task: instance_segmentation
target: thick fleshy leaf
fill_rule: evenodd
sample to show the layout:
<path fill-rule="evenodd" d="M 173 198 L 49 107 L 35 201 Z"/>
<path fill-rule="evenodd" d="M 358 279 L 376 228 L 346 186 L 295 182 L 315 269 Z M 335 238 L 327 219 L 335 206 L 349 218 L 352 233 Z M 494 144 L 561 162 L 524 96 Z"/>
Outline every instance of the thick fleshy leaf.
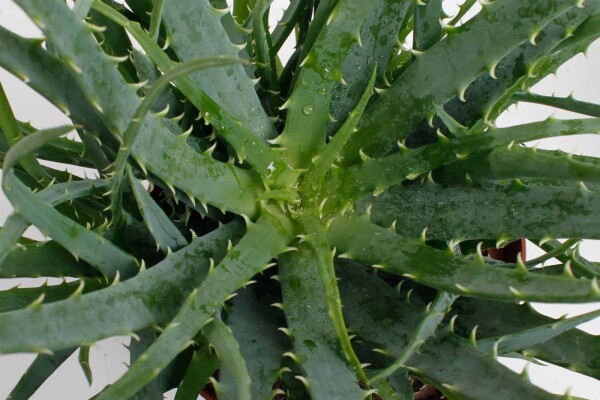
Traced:
<path fill-rule="evenodd" d="M 456 398 L 473 400 L 490 399 L 504 399 L 509 400 L 523 397 L 541 399 L 558 399 L 559 397 L 548 393 L 533 385 L 524 378 L 504 367 L 490 355 L 480 351 L 474 345 L 450 332 L 441 329 L 436 332 L 436 336 L 422 345 L 419 352 L 406 362 L 406 368 L 418 377 L 433 383 L 448 395 L 452 395 Z M 399 357 L 409 342 L 412 332 L 412 328 L 420 319 L 425 311 L 399 298 L 397 292 L 374 274 L 366 273 L 362 266 L 350 263 L 346 265 L 340 264 L 338 270 L 345 307 L 345 313 L 350 327 L 362 338 L 372 343 L 379 351 L 394 357 Z M 486 385 L 472 385 L 473 381 L 485 381 Z"/>
<path fill-rule="evenodd" d="M 503 128 L 490 128 L 485 133 L 450 139 L 441 139 L 435 143 L 414 149 L 401 148 L 400 152 L 377 159 L 367 159 L 361 164 L 338 173 L 345 191 L 360 195 L 370 192 L 381 193 L 386 188 L 399 183 L 407 179 L 412 180 L 441 166 L 454 164 L 461 165 L 460 160 L 471 166 L 473 171 L 477 173 L 477 166 L 481 167 L 483 176 L 488 170 L 492 174 L 506 170 L 517 169 L 517 175 L 499 176 L 498 179 L 512 179 L 520 173 L 526 178 L 530 176 L 526 173 L 532 170 L 542 175 L 550 162 L 539 162 L 535 165 L 535 160 L 547 157 L 533 154 L 523 161 L 524 168 L 520 170 L 518 165 L 514 166 L 506 163 L 515 161 L 513 154 L 520 154 L 522 159 L 524 150 L 518 144 L 533 140 L 563 136 L 600 132 L 600 119 L 559 120 L 549 119 L 544 121 Z M 576 179 L 597 181 L 599 172 L 597 167 L 569 160 L 567 156 L 553 160 L 558 162 L 557 169 L 558 178 Z M 494 155 L 501 159 L 504 156 L 511 157 L 503 163 L 488 161 Z M 533 169 L 527 161 L 531 157 L 534 161 Z M 483 155 L 483 160 L 477 157 Z M 464 172 L 460 177 L 464 179 Z M 488 155 L 488 150 L 493 155 Z"/>
<path fill-rule="evenodd" d="M 476 325 L 477 327 L 477 338 L 487 338 L 508 335 L 524 330 L 556 322 L 557 321 L 536 312 L 529 304 L 520 305 L 515 303 L 495 302 L 478 299 L 462 299 L 453 306 L 457 315 L 456 326 L 456 332 L 467 337 Z M 598 351 L 600 347 L 600 338 L 577 329 L 573 329 L 545 342 L 528 347 L 522 350 L 523 355 L 540 359 L 598 379 L 600 375 L 600 359 Z"/>
<path fill-rule="evenodd" d="M 316 153 L 324 147 L 326 138 L 325 132 L 329 119 L 329 108 L 335 84 L 343 81 L 341 59 L 347 53 L 350 48 L 360 40 L 360 28 L 375 3 L 371 1 L 352 1 L 340 0 L 331 14 L 326 25 L 324 26 L 310 51 L 302 61 L 298 79 L 292 93 L 283 107 L 288 110 L 285 129 L 281 136 L 276 141 L 286 148 L 290 158 L 296 167 L 306 167 L 311 160 L 307 155 Z"/>
<path fill-rule="evenodd" d="M 251 378 L 251 390 L 252 398 L 263 399 L 267 398 L 272 391 L 272 387 L 280 371 L 282 355 L 288 350 L 289 346 L 282 333 L 277 330 L 282 326 L 283 316 L 275 313 L 272 305 L 277 300 L 267 294 L 255 291 L 251 286 L 237 292 L 237 296 L 233 300 L 233 305 L 227 314 L 227 324 L 231 329 L 239 345 Z M 223 380 L 228 379 L 227 374 L 219 376 Z"/>
<path fill-rule="evenodd" d="M 115 397 L 129 397 L 150 381 L 180 352 L 189 346 L 189 343 L 200 329 L 209 321 L 216 310 L 234 291 L 243 286 L 255 275 L 270 265 L 266 264 L 275 256 L 285 250 L 293 232 L 287 221 L 269 214 L 265 215 L 263 210 L 263 217 L 258 221 L 249 225 L 246 234 L 235 247 L 230 249 L 224 259 L 214 268 L 210 270 L 200 285 L 190 293 L 176 316 L 153 345 L 131 366 L 127 373 L 114 384 L 101 393 L 99 400 L 111 399 Z"/>
<path fill-rule="evenodd" d="M 136 94 L 136 88 L 127 84 L 115 67 L 115 63 L 100 50 L 87 25 L 73 14 L 67 5 L 58 0 L 39 2 L 28 0 L 20 0 L 16 2 L 38 23 L 50 42 L 56 47 L 78 85 L 115 136 L 120 137 L 125 131 L 141 101 Z M 157 175 L 165 182 L 204 202 L 250 215 L 256 214 L 256 207 L 250 197 L 251 193 L 250 187 L 258 185 L 254 177 L 246 171 L 216 161 L 208 154 L 199 154 L 191 149 L 183 140 L 174 137 L 158 118 L 147 115 L 141 124 L 140 133 L 135 145 L 131 150 L 133 157 L 147 169 Z M 178 158 L 162 159 L 163 154 L 179 154 Z M 195 169 L 192 180 L 189 168 L 192 164 Z M 237 193 L 226 193 L 228 187 Z M 224 203 L 232 202 L 233 209 Z M 160 155 L 154 153 L 160 150 Z M 226 190 L 221 192 L 218 188 Z"/>
<path fill-rule="evenodd" d="M 369 86 L 369 77 L 366 71 L 373 71 L 377 66 L 377 82 L 379 88 L 383 83 L 383 74 L 388 61 L 397 45 L 398 32 L 410 6 L 411 1 L 399 1 L 375 0 L 375 5 L 367 17 L 361 28 L 361 43 L 353 45 L 345 57 L 341 67 L 344 82 L 335 84 L 330 106 L 330 111 L 334 121 L 328 125 L 328 134 L 333 134 L 338 130 L 358 103 L 361 95 Z"/>
<path fill-rule="evenodd" d="M 25 39 L 5 29 L 0 26 L 0 65 L 25 81 L 28 85 L 61 109 L 72 118 L 74 122 L 83 125 L 86 129 L 102 138 L 104 144 L 111 144 L 115 143 L 101 119 L 97 116 L 96 112 L 87 100 L 71 75 L 66 64 L 42 48 L 42 41 L 35 39 Z"/>
<path fill-rule="evenodd" d="M 427 228 L 427 238 L 435 240 L 497 239 L 503 236 L 513 238 L 526 237 L 531 238 L 558 237 L 589 238 L 600 238 L 600 231 L 594 232 L 597 225 L 591 216 L 600 213 L 600 195 L 575 185 L 568 187 L 547 187 L 535 185 L 523 185 L 516 182 L 510 185 L 462 186 L 443 186 L 429 183 L 425 184 L 401 185 L 391 187 L 378 197 L 372 197 L 361 201 L 358 210 L 365 210 L 369 205 L 372 221 L 381 226 L 389 226 L 395 221 L 396 230 L 403 235 L 416 238 Z M 456 210 L 465 208 L 471 211 L 457 215 Z"/>
<path fill-rule="evenodd" d="M 197 240 L 150 269 L 142 272 L 132 279 L 95 292 L 35 308 L 31 308 L 0 314 L 0 352 L 33 352 L 45 349 L 57 350 L 93 342 L 107 337 L 126 334 L 130 335 L 142 329 L 167 323 L 176 313 L 187 295 L 205 277 L 210 265 L 209 258 L 219 260 L 223 257 L 228 239 L 236 239 L 239 224 L 230 224 Z"/>
<path fill-rule="evenodd" d="M 0 291 L 0 312 L 5 312 L 24 308 L 41 300 L 46 304 L 66 299 L 76 293 L 88 293 L 103 288 L 106 284 L 97 280 L 87 279 L 83 280 L 55 285 L 49 285 L 46 283 L 39 287 L 25 288 L 15 287 L 11 289 Z"/>
<path fill-rule="evenodd" d="M 75 348 L 70 348 L 55 352 L 51 355 L 45 354 L 39 354 L 25 372 L 17 384 L 9 394 L 8 399 L 15 400 L 28 400 L 38 389 L 77 349 Z"/>
<path fill-rule="evenodd" d="M 328 234 L 328 240 L 347 258 L 373 265 L 386 271 L 396 274 L 437 289 L 464 296 L 480 297 L 507 300 L 524 300 L 554 302 L 591 302 L 600 300 L 600 293 L 597 280 L 577 279 L 567 274 L 560 276 L 541 275 L 529 272 L 523 267 L 511 268 L 501 268 L 485 264 L 482 259 L 474 260 L 454 255 L 453 251 L 437 250 L 415 239 L 410 239 L 378 226 L 361 217 L 334 219 Z"/>
<path fill-rule="evenodd" d="M 204 345 L 195 352 L 185 374 L 182 379 L 176 393 L 175 400 L 197 400 L 198 394 L 204 386 L 208 383 L 209 379 L 217 369 L 219 365 L 219 362 L 215 353 L 209 349 L 209 345 Z"/>
<path fill-rule="evenodd" d="M 138 270 L 138 264 L 136 259 L 100 235 L 83 227 L 70 219 L 63 216 L 49 204 L 43 201 L 26 187 L 14 174 L 13 170 L 3 175 L 3 189 L 16 211 L 31 223 L 37 226 L 44 234 L 52 236 L 56 242 L 71 252 L 75 257 L 79 257 L 100 271 L 105 277 L 113 279 L 118 275 L 125 278 L 133 276 Z"/>
<path fill-rule="evenodd" d="M 298 252 L 288 254 L 281 258 L 279 275 L 282 288 L 283 304 L 290 336 L 293 340 L 293 352 L 288 354 L 299 366 L 303 372 L 303 383 L 314 398 L 333 398 L 362 399 L 363 394 L 358 384 L 356 373 L 344 357 L 338 341 L 338 335 L 328 313 L 328 303 L 319 274 L 316 260 L 308 246 L 300 245 Z"/>
<path fill-rule="evenodd" d="M 359 131 L 349 142 L 344 151 L 345 164 L 360 162 L 359 149 L 371 156 L 381 156 L 387 153 L 397 140 L 402 140 L 434 111 L 434 104 L 442 104 L 456 96 L 463 98 L 464 92 L 472 81 L 491 67 L 495 67 L 508 52 L 537 33 L 540 29 L 558 15 L 575 6 L 573 1 L 554 1 L 538 0 L 524 2 L 520 0 L 508 0 L 500 3 L 488 3 L 479 14 L 458 30 L 450 34 L 417 59 L 370 108 L 361 125 Z"/>
<path fill-rule="evenodd" d="M 131 172 L 128 174 L 130 183 L 141 213 L 148 228 L 156 241 L 157 245 L 166 253 L 169 249 L 176 250 L 187 245 L 187 241 L 178 229 L 159 206 L 155 202 L 139 180 L 136 179 Z"/>
<path fill-rule="evenodd" d="M 251 397 L 251 379 L 245 361 L 238 344 L 230 328 L 216 315 L 214 319 L 209 322 L 202 328 L 202 332 L 216 352 L 218 357 L 221 362 L 220 373 L 227 375 L 228 379 L 221 381 L 217 387 L 217 392 L 220 398 L 229 399 L 249 400 Z"/>
<path fill-rule="evenodd" d="M 172 41 L 171 45 L 181 61 L 189 61 L 200 58 L 221 55 L 226 55 L 237 58 L 239 49 L 231 43 L 224 28 L 221 23 L 220 18 L 223 12 L 214 8 L 208 0 L 200 0 L 195 3 L 196 12 L 190 13 L 188 4 L 180 1 L 167 1 L 164 8 L 163 17 Z M 248 129 L 256 136 L 256 140 L 273 138 L 275 132 L 271 122 L 261 106 L 252 83 L 240 65 L 236 65 L 222 69 L 209 71 L 192 77 L 195 86 L 199 88 L 235 120 Z M 198 41 L 206 44 L 203 46 L 197 46 Z M 216 124 L 217 130 L 221 123 L 217 120 Z"/>

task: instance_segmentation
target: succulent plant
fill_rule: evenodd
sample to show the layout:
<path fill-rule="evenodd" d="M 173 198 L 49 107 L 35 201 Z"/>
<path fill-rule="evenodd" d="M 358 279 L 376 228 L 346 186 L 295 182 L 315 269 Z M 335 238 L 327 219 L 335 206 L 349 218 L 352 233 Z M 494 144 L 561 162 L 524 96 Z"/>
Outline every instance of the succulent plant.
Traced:
<path fill-rule="evenodd" d="M 74 124 L 44 130 L 16 120 L 4 92 L 0 89 L 0 146 L 4 192 L 15 209 L 0 231 L 0 277 L 65 277 L 61 285 L 0 291 L 0 353 L 30 352 L 39 354 L 12 392 L 10 399 L 27 399 L 75 351 L 89 380 L 89 347 L 98 340 L 116 335 L 131 335 L 131 364 L 124 376 L 98 394 L 97 399 L 162 399 L 163 393 L 177 386 L 176 400 L 195 399 L 205 386 L 214 388 L 219 399 L 363 399 L 413 399 L 416 380 L 435 387 L 448 399 L 561 399 L 531 384 L 526 375 L 512 372 L 498 361 L 498 355 L 543 361 L 600 378 L 600 339 L 574 327 L 600 315 L 598 311 L 559 321 L 536 313 L 529 302 L 581 303 L 600 300 L 599 266 L 578 254 L 579 239 L 599 239 L 600 159 L 526 147 L 534 139 L 600 132 L 600 105 L 531 93 L 527 90 L 600 37 L 600 2 L 595 0 L 480 0 L 481 10 L 465 23 L 463 17 L 477 2 L 466 0 L 455 17 L 445 16 L 441 0 L 291 0 L 277 27 L 268 26 L 270 0 L 234 0 L 231 9 L 224 0 L 127 0 L 122 4 L 107 0 L 14 0 L 42 30 L 44 39 L 26 39 L 0 27 L 0 64 L 64 112 Z M 503 128 L 493 123 L 508 106 L 520 101 L 544 104 L 593 117 L 570 120 L 553 119 Z M 535 260 L 493 261 L 485 250 L 528 237 L 545 251 Z M 95 177 L 82 177 L 46 166 L 41 159 L 95 170 Z M 290 36 L 295 36 L 296 50 L 284 65 L 279 53 Z M 50 239 L 36 242 L 21 235 L 32 224 Z"/>

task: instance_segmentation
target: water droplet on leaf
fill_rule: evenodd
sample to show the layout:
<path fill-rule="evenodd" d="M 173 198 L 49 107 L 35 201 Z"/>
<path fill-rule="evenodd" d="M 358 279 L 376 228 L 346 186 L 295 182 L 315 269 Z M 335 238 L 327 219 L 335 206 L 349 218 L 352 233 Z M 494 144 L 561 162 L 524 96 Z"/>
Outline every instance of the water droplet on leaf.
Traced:
<path fill-rule="evenodd" d="M 302 110 L 304 114 L 309 115 L 313 113 L 314 111 L 314 107 L 312 105 L 308 104 L 304 106 Z"/>

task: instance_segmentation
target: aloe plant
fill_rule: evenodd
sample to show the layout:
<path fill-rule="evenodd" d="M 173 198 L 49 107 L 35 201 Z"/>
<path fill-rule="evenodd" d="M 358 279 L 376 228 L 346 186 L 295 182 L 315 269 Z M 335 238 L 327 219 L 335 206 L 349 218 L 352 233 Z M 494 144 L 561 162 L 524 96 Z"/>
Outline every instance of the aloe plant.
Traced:
<path fill-rule="evenodd" d="M 481 0 L 481 10 L 465 23 L 463 17 L 477 2 L 466 0 L 456 16 L 445 16 L 441 0 L 291 0 L 277 26 L 268 26 L 271 0 L 234 0 L 231 9 L 224 0 L 126 0 L 124 5 L 108 0 L 77 0 L 73 6 L 61 0 L 14 0 L 43 32 L 43 39 L 26 39 L 0 27 L 0 64 L 64 112 L 73 124 L 42 130 L 15 118 L 4 92 L 0 89 L 0 148 L 4 192 L 15 209 L 0 231 L 0 278 L 47 277 L 71 278 L 60 285 L 0 291 L 0 353 L 39 353 L 10 395 L 10 399 L 27 399 L 75 351 L 89 380 L 89 347 L 98 340 L 116 335 L 131 335 L 131 364 L 124 376 L 98 394 L 97 399 L 159 398 L 175 387 L 177 400 L 195 399 L 204 387 L 212 387 L 220 399 L 363 399 L 413 399 L 412 383 L 419 381 L 435 387 L 449 399 L 560 399 L 499 364 L 499 355 L 537 359 L 600 379 L 600 339 L 574 327 L 599 316 L 599 311 L 559 321 L 536 313 L 528 302 L 579 303 L 600 301 L 599 266 L 578 254 L 579 239 L 600 239 L 596 216 L 600 210 L 600 159 L 526 147 L 534 139 L 600 132 L 600 105 L 528 93 L 531 87 L 600 37 L 600 2 L 596 0 Z M 555 119 L 504 128 L 494 126 L 497 116 L 518 101 L 544 104 L 589 116 L 572 120 Z M 534 260 L 493 261 L 485 251 L 522 238 L 533 240 L 546 254 Z M 97 175 L 84 178 L 45 166 L 40 159 L 93 169 Z M 36 242 L 21 235 L 32 224 L 49 239 Z M 296 51 L 285 61 L 281 46 L 292 36 Z M 559 264 L 539 266 L 555 256 Z M 75 130 L 78 141 L 64 136 Z"/>

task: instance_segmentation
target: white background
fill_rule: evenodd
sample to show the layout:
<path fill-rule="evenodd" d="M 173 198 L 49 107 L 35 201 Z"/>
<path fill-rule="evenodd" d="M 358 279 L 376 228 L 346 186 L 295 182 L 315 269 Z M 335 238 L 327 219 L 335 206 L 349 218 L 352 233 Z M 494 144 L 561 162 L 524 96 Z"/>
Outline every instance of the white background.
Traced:
<path fill-rule="evenodd" d="M 94 378 L 93 386 L 89 387 L 78 365 L 76 357 L 71 357 L 54 376 L 50 378 L 32 398 L 37 399 L 86 399 L 97 393 L 107 384 L 113 382 L 127 370 L 124 363 L 128 363 L 128 353 L 123 345 L 129 343 L 129 338 L 118 337 L 105 340 L 94 345 L 90 356 Z M 580 54 L 560 69 L 557 75 L 546 78 L 535 87 L 534 91 L 541 94 L 565 96 L 573 92 L 576 99 L 600 103 L 600 81 L 597 74 L 600 69 L 600 43 L 594 43 L 585 57 Z M 0 78 L 18 119 L 31 122 L 38 128 L 57 126 L 71 122 L 55 108 L 1 68 Z M 571 394 L 592 400 L 600 398 L 600 382 L 558 367 L 530 365 L 528 369 L 532 382 L 554 393 L 563 393 L 571 387 Z M 5 398 L 35 356 L 27 354 L 0 355 L 0 400 Z M 573 113 L 561 112 L 542 106 L 520 104 L 518 108 L 512 107 L 497 121 L 500 126 L 508 126 L 520 123 L 542 120 L 552 114 L 559 118 L 580 117 Z M 24 36 L 34 37 L 39 36 L 39 32 L 23 13 L 9 0 L 0 0 L 0 25 Z M 540 144 L 540 148 L 558 148 L 578 154 L 600 156 L 600 138 L 594 135 L 583 135 L 575 138 L 547 140 Z M 574 306 L 554 305 L 535 306 L 540 310 L 554 318 L 564 314 L 577 315 L 600 307 L 600 303 Z M 600 244 L 595 241 L 586 241 L 582 247 L 582 254 L 593 260 L 600 261 Z M 0 192 L 0 226 L 12 209 Z M 281 8 L 286 7 L 288 2 L 284 0 L 275 0 L 271 17 L 274 21 L 279 17 Z M 593 334 L 600 335 L 600 319 L 579 327 Z M 526 362 L 505 359 L 505 364 L 520 372 Z M 447 1 L 444 7 L 450 15 L 456 11 L 455 1 Z M 528 248 L 528 258 L 533 258 L 542 253 L 530 244 Z M 0 291 L 14 286 L 17 282 L 0 281 Z M 21 280 L 20 284 L 35 286 L 40 284 L 39 280 Z M 31 228 L 27 234 L 37 239 L 42 239 Z M 289 56 L 294 43 L 287 43 L 285 50 Z M 173 399 L 173 390 L 166 396 Z"/>

